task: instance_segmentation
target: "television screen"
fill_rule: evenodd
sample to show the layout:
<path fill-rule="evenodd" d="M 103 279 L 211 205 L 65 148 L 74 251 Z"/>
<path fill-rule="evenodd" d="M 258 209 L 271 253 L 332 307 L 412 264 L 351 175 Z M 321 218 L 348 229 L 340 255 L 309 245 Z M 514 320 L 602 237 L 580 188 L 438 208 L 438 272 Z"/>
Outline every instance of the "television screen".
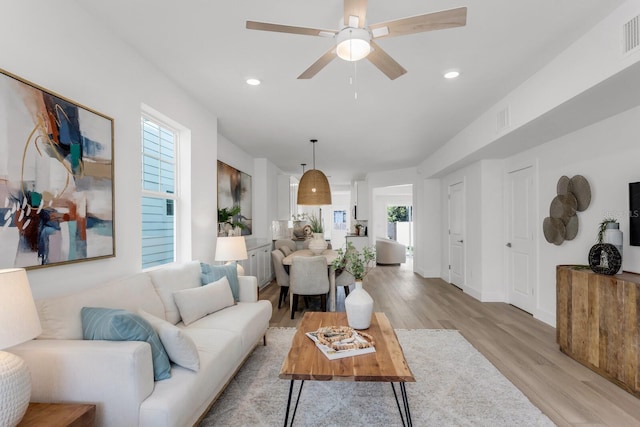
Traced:
<path fill-rule="evenodd" d="M 629 211 L 630 219 L 630 245 L 635 246 L 640 246 L 640 182 L 629 183 Z"/>

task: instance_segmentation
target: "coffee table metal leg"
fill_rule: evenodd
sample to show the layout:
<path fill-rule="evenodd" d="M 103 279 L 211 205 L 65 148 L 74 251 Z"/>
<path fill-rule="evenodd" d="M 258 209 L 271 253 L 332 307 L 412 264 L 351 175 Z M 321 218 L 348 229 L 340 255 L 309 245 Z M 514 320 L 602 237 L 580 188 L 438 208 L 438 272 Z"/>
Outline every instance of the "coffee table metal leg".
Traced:
<path fill-rule="evenodd" d="M 300 399 L 302 388 L 304 384 L 304 380 L 301 380 L 301 382 L 293 412 L 290 425 L 288 424 L 288 420 L 290 409 L 291 401 L 293 390 L 295 380 L 292 379 L 290 385 L 288 398 L 286 411 L 284 425 L 286 427 L 289 425 L 292 426 L 293 424 L 298 405 Z"/>
<path fill-rule="evenodd" d="M 403 403 L 404 413 L 400 405 L 394 383 L 392 381 L 391 384 L 394 395 L 398 409 L 401 419 L 403 427 L 409 426 L 410 427 L 412 426 L 412 421 L 410 412 L 409 407 L 408 397 L 406 391 L 405 382 L 399 382 L 400 387 L 400 391 Z"/>
<path fill-rule="evenodd" d="M 412 419 L 409 406 L 408 396 L 406 390 L 406 383 L 404 382 L 400 382 L 400 387 L 405 409 L 405 414 L 407 421 L 407 426 L 412 427 Z"/>

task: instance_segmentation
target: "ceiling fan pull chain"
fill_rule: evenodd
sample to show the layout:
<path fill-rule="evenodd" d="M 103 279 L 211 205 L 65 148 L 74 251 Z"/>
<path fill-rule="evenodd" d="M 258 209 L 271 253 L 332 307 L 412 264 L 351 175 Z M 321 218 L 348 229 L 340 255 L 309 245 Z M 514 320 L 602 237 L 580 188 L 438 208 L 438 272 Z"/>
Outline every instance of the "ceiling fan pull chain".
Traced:
<path fill-rule="evenodd" d="M 355 61 L 353 62 L 354 66 L 354 99 L 357 100 L 357 61 Z"/>

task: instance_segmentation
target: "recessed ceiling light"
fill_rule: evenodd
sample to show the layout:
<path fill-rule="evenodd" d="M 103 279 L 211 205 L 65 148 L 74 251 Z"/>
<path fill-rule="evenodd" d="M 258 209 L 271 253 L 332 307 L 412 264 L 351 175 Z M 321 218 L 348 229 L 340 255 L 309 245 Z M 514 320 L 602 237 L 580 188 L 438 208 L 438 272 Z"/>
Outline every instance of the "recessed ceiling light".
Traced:
<path fill-rule="evenodd" d="M 255 86 L 260 85 L 261 81 L 255 78 L 250 78 L 246 80 L 246 83 L 250 85 Z"/>
<path fill-rule="evenodd" d="M 445 73 L 444 76 L 446 79 L 452 79 L 457 78 L 460 74 L 460 72 L 455 70 L 453 70 Z"/>

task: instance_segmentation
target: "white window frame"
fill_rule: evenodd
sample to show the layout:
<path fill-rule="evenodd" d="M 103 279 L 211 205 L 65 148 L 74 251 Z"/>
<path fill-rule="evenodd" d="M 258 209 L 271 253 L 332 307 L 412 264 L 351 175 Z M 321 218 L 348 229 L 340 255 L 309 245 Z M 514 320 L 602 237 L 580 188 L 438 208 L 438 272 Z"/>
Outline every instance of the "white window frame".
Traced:
<path fill-rule="evenodd" d="M 174 263 L 179 263 L 191 259 L 190 194 L 190 178 L 189 169 L 190 157 L 191 133 L 189 129 L 152 108 L 143 104 L 141 108 L 140 123 L 142 136 L 142 118 L 147 119 L 161 126 L 174 132 L 174 194 L 157 191 L 145 190 L 143 186 L 142 165 L 141 161 L 141 173 L 140 186 L 141 192 L 140 203 L 143 197 L 150 197 L 168 200 L 173 200 L 174 218 Z M 149 267 L 143 270 L 150 270 L 171 264 L 166 263 L 161 265 Z M 142 267 L 142 240 L 140 240 L 140 264 Z M 140 138 L 140 152 L 141 160 L 143 155 L 142 137 Z M 142 239 L 142 232 L 139 237 Z M 140 220 L 142 224 L 142 214 Z"/>

